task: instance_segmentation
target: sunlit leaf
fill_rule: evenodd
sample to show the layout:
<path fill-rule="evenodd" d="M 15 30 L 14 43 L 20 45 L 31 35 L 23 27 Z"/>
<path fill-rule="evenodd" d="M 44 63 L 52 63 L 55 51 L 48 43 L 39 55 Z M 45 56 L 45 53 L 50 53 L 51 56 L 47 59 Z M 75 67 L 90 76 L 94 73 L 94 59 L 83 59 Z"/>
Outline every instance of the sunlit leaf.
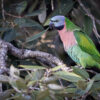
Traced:
<path fill-rule="evenodd" d="M 78 82 L 80 80 L 84 80 L 82 77 L 72 72 L 58 71 L 60 72 L 56 72 L 53 74 L 60 78 L 71 82 Z"/>
<path fill-rule="evenodd" d="M 19 69 L 15 68 L 12 64 L 10 67 L 10 75 L 11 77 L 15 77 L 19 76 L 20 72 Z"/>
<path fill-rule="evenodd" d="M 50 84 L 46 85 L 49 86 L 47 87 L 53 90 L 61 90 L 65 88 L 61 86 L 56 84 Z"/>
<path fill-rule="evenodd" d="M 57 80 L 57 77 L 53 76 L 49 76 L 51 77 L 43 77 L 41 81 L 44 83 L 51 83 Z"/>
<path fill-rule="evenodd" d="M 12 65 L 11 64 L 10 71 L 10 75 L 9 82 L 14 89 L 19 92 L 21 92 L 22 89 L 26 89 L 27 87 L 24 79 L 23 79 L 18 75 L 20 74 L 19 70 Z"/>
<path fill-rule="evenodd" d="M 64 66 L 57 66 L 53 68 L 52 67 L 51 71 L 56 71 L 62 68 Z"/>
<path fill-rule="evenodd" d="M 30 82 L 26 85 L 29 87 L 33 86 L 36 82 L 37 81 L 28 81 Z"/>
<path fill-rule="evenodd" d="M 16 84 L 19 90 L 20 89 L 27 89 L 27 87 L 25 81 L 26 80 L 19 78 L 21 79 L 16 80 Z"/>
<path fill-rule="evenodd" d="M 35 70 L 35 71 L 27 75 L 26 80 L 25 78 L 26 81 L 30 80 L 35 82 L 39 80 L 44 76 L 44 72 L 46 71 L 43 70 Z"/>
<path fill-rule="evenodd" d="M 38 66 L 32 65 L 34 66 L 30 65 L 20 65 L 18 66 L 23 68 L 32 70 L 33 69 L 46 69 L 46 68 L 42 66 Z"/>
<path fill-rule="evenodd" d="M 77 74 L 86 79 L 89 79 L 89 75 L 86 71 L 85 69 L 81 69 L 79 68 L 73 67 L 73 72 Z"/>

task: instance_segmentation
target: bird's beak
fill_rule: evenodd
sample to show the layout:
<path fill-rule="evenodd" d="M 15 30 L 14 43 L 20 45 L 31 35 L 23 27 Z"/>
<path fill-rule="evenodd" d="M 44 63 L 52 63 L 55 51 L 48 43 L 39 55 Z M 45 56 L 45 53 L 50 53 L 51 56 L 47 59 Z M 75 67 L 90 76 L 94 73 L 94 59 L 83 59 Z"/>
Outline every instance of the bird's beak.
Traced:
<path fill-rule="evenodd" d="M 49 24 L 49 28 L 51 29 L 55 29 L 53 28 L 55 27 L 53 22 L 50 22 Z"/>

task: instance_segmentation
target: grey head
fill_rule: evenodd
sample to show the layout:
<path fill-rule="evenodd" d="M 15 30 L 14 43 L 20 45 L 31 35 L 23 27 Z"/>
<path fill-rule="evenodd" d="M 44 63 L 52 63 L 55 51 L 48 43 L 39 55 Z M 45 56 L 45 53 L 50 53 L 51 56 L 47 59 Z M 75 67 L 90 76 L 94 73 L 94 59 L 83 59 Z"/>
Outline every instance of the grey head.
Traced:
<path fill-rule="evenodd" d="M 49 24 L 50 28 L 54 27 L 55 28 L 58 30 L 62 30 L 64 27 L 65 17 L 61 15 L 56 15 L 58 16 L 55 16 L 50 19 L 50 23 Z"/>

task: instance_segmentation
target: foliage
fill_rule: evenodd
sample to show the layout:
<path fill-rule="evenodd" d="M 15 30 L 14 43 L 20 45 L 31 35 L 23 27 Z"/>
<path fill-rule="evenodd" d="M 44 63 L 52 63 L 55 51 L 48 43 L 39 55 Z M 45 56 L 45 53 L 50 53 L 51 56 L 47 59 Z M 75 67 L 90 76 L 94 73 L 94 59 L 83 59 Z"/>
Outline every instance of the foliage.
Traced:
<path fill-rule="evenodd" d="M 54 38 L 56 35 L 56 31 L 48 31 L 48 27 L 49 21 L 52 16 L 59 15 L 59 14 L 64 15 L 68 17 L 75 23 L 83 29 L 88 35 L 92 35 L 93 25 L 93 24 L 92 20 L 91 20 L 80 6 L 77 1 L 77 0 L 27 0 L 12 0 L 6 1 L 8 0 L 4 0 L 3 4 L 4 6 L 5 7 L 1 6 L 0 13 L 0 37 L 5 41 L 13 43 L 16 47 L 21 48 L 26 48 L 36 50 L 42 50 L 57 56 L 65 61 L 67 60 L 68 63 L 71 62 L 70 66 L 74 64 L 73 63 L 68 57 L 64 56 L 64 57 L 58 53 L 59 50 L 61 54 L 66 54 L 59 49 L 64 47 L 60 47 L 60 43 Z M 100 74 L 96 72 L 97 73 L 92 75 L 92 74 L 91 70 L 76 68 L 78 67 L 72 67 L 73 71 L 69 72 L 62 70 L 62 66 L 56 66 L 53 68 L 42 63 L 38 61 L 30 60 L 32 59 L 24 60 L 20 60 L 9 55 L 9 58 L 8 65 L 10 69 L 10 75 L 0 75 L 0 80 L 3 85 L 4 85 L 3 90 L 4 92 L 0 93 L 0 99 L 3 100 L 57 100 L 65 100 L 66 97 L 69 100 L 79 99 L 83 99 L 90 96 L 92 98 L 96 100 L 97 100 L 99 95 L 100 95 Z M 87 7 L 90 9 L 92 14 L 95 15 L 96 13 L 97 18 L 100 18 L 100 14 L 99 16 L 98 11 L 94 13 L 93 10 L 95 10 L 91 7 L 94 3 L 94 1 L 90 2 L 89 1 L 91 0 L 88 0 L 86 4 L 86 2 L 81 2 Z M 100 25 L 97 24 L 98 31 Z M 52 41 L 57 41 L 55 45 Z M 96 40 L 94 36 L 93 35 L 93 39 Z M 54 47 L 58 46 L 58 48 L 57 49 Z M 0 4 L 2 4 L 1 0 Z M 95 2 L 96 4 L 97 6 L 97 2 Z"/>

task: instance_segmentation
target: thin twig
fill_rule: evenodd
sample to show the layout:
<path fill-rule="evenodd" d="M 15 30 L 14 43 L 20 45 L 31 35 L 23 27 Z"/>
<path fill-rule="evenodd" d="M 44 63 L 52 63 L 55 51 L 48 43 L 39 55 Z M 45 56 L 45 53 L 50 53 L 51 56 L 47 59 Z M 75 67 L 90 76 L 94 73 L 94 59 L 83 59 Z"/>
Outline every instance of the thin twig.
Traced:
<path fill-rule="evenodd" d="M 95 19 L 98 24 L 100 25 L 100 20 L 99 19 Z"/>
<path fill-rule="evenodd" d="M 2 15 L 4 22 L 6 18 L 5 19 L 4 8 L 4 2 L 5 1 L 1 0 L 1 3 Z"/>
<path fill-rule="evenodd" d="M 31 36 L 30 32 L 24 27 L 23 30 L 28 34 L 26 35 Z"/>
<path fill-rule="evenodd" d="M 53 11 L 54 9 L 54 2 L 55 1 L 51 0 L 51 7 Z"/>
<path fill-rule="evenodd" d="M 96 74 L 98 73 L 92 70 L 89 70 L 87 69 L 88 72 L 95 74 Z"/>
<path fill-rule="evenodd" d="M 9 16 L 11 17 L 18 18 L 22 18 L 22 16 L 17 16 L 9 13 L 4 10 L 4 13 Z"/>

